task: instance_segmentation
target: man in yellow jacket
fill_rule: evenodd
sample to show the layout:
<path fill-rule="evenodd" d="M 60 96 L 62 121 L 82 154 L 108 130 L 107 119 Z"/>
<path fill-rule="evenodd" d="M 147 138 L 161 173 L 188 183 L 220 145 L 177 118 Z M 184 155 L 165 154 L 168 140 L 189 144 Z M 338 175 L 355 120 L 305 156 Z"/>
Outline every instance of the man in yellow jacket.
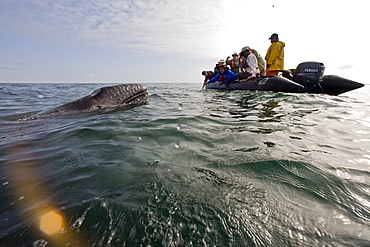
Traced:
<path fill-rule="evenodd" d="M 278 35 L 279 34 L 273 33 L 269 39 L 271 40 L 271 44 L 267 52 L 265 57 L 266 63 L 266 75 L 278 75 L 279 70 L 283 70 L 284 68 L 284 51 L 285 43 L 281 41 L 279 41 Z"/>

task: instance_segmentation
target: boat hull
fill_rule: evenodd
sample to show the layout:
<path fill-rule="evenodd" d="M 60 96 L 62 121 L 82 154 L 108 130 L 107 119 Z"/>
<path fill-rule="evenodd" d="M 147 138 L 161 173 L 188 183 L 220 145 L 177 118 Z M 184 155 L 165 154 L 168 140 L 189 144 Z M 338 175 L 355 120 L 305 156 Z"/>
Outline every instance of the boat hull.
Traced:
<path fill-rule="evenodd" d="M 248 80 L 241 80 L 233 82 L 225 83 L 221 84 L 217 81 L 206 85 L 206 89 L 234 90 L 248 90 L 271 91 L 278 92 L 301 93 L 311 93 L 320 94 L 337 95 L 353 90 L 360 88 L 365 85 L 339 76 L 331 75 L 327 75 L 323 76 L 321 81 L 309 91 L 305 90 L 304 86 L 300 84 L 281 76 L 269 76 L 253 78 Z"/>
<path fill-rule="evenodd" d="M 241 80 L 234 82 L 225 83 L 221 84 L 217 81 L 206 85 L 206 89 L 234 90 L 254 90 L 265 91 L 286 92 L 290 92 L 297 93 L 303 91 L 304 87 L 301 85 L 283 77 L 277 76 L 267 76 L 263 77 L 259 77 L 246 80 Z"/>

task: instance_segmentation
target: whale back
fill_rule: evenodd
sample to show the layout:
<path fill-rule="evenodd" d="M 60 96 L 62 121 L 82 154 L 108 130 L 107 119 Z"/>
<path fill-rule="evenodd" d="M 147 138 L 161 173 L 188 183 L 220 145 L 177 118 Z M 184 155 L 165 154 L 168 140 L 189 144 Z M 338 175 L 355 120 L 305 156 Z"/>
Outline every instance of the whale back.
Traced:
<path fill-rule="evenodd" d="M 83 97 L 73 101 L 57 107 L 40 112 L 29 117 L 24 120 L 29 120 L 52 117 L 58 116 L 65 115 L 77 114 L 83 112 L 107 111 L 122 108 L 126 106 L 146 103 L 148 100 L 148 95 L 147 88 L 142 85 L 138 84 L 124 84 L 113 86 L 100 88 L 89 95 Z"/>

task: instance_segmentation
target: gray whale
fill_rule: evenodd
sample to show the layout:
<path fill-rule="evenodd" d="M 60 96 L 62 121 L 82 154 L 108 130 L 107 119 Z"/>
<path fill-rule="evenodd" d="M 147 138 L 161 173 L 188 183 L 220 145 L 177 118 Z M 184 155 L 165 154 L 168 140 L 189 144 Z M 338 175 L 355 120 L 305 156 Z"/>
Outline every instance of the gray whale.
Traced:
<path fill-rule="evenodd" d="M 85 113 L 93 112 L 102 113 L 115 110 L 129 106 L 132 106 L 145 103 L 148 101 L 148 95 L 147 88 L 139 84 L 124 84 L 113 86 L 100 88 L 89 95 L 63 105 L 50 109 L 40 112 L 24 119 L 25 120 L 32 120 L 44 118 L 47 118 L 65 115 L 76 115 L 80 113 L 87 112 Z"/>

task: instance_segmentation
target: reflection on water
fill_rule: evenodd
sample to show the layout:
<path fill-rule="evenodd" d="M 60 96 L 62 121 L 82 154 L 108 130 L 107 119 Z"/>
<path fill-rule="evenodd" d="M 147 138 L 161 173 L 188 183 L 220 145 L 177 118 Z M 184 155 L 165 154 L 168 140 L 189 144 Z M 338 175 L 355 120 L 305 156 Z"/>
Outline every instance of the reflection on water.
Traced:
<path fill-rule="evenodd" d="M 260 118 L 262 119 L 259 121 L 274 122 L 278 122 L 281 117 L 285 115 L 279 115 L 278 112 L 274 111 L 274 108 L 276 108 L 279 106 L 279 102 L 278 102 L 275 100 L 268 100 L 268 102 L 262 104 L 261 114 L 260 112 L 259 117 Z"/>

